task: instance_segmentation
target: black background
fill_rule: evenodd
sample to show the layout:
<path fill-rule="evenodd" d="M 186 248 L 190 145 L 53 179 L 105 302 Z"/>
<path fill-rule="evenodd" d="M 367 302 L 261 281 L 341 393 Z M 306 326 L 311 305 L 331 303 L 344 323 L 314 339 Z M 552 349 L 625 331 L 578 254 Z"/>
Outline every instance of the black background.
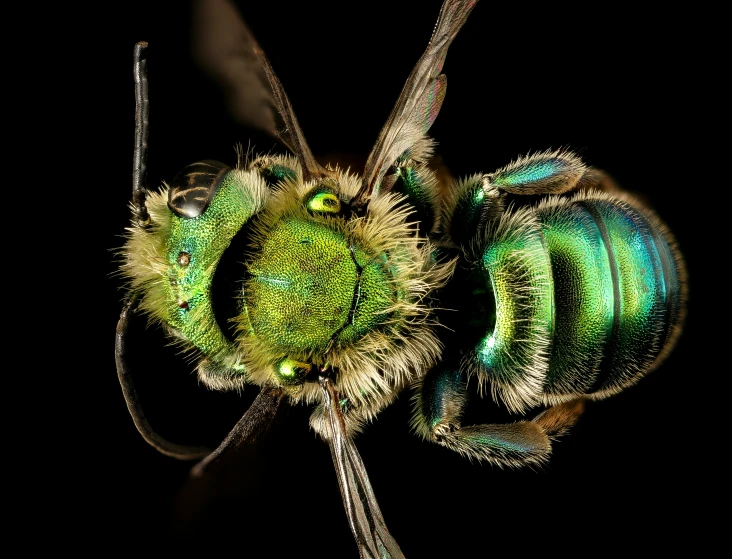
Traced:
<path fill-rule="evenodd" d="M 410 434 L 408 401 L 403 396 L 356 440 L 388 526 L 408 559 L 484 556 L 500 548 L 527 555 L 552 551 L 574 555 L 602 551 L 689 546 L 701 553 L 714 537 L 705 499 L 721 490 L 715 474 L 719 458 L 709 404 L 717 387 L 709 304 L 713 284 L 705 251 L 715 210 L 703 210 L 699 200 L 714 186 L 713 154 L 700 151 L 713 143 L 701 125 L 715 126 L 711 110 L 715 87 L 704 61 L 714 55 L 713 44 L 699 29 L 704 17 L 698 13 L 642 13 L 598 4 L 590 11 L 573 11 L 548 4 L 540 8 L 479 3 L 451 48 L 443 71 L 448 75 L 448 96 L 430 134 L 439 142 L 438 153 L 455 176 L 493 170 L 530 151 L 567 146 L 650 202 L 676 235 L 690 271 L 691 296 L 685 333 L 666 363 L 637 386 L 609 400 L 591 404 L 579 424 L 556 445 L 551 462 L 539 471 L 509 471 L 472 463 Z M 97 61 L 82 72 L 90 84 L 83 114 L 90 162 L 98 162 L 88 184 L 101 208 L 84 238 L 94 253 L 95 296 L 87 295 L 93 351 L 70 383 L 78 417 L 68 450 L 77 450 L 71 496 L 83 496 L 88 517 L 71 521 L 105 537 L 104 545 L 202 546 L 217 554 L 228 548 L 245 557 L 356 557 L 327 446 L 307 428 L 308 410 L 295 407 L 264 443 L 241 453 L 198 484 L 187 481 L 188 464 L 159 455 L 142 440 L 129 417 L 116 377 L 112 345 L 123 292 L 113 259 L 128 221 L 134 126 L 133 44 L 141 39 L 149 42 L 150 122 L 149 185 L 169 181 L 187 163 L 210 158 L 235 163 L 235 143 L 247 143 L 250 134 L 231 121 L 216 85 L 206 81 L 188 57 L 190 19 L 187 2 L 126 2 L 93 14 L 85 42 Z M 428 40 L 441 2 L 378 1 L 333 9 L 328 2 L 239 4 L 287 91 L 312 150 L 325 163 L 332 153 L 366 155 Z M 149 418 L 161 433 L 179 442 L 217 444 L 245 410 L 256 389 L 242 395 L 213 393 L 198 385 L 190 365 L 163 346 L 157 331 L 140 340 L 140 388 Z M 266 152 L 274 144 L 258 137 L 256 147 Z"/>

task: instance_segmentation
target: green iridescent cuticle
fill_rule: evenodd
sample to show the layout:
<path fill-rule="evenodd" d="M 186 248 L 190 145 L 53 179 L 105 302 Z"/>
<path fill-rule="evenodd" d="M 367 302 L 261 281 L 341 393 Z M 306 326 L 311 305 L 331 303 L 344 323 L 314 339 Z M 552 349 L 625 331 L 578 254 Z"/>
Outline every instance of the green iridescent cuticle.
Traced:
<path fill-rule="evenodd" d="M 294 385 L 301 384 L 310 372 L 312 367 L 309 363 L 299 361 L 287 358 L 283 358 L 275 364 L 275 373 L 280 381 L 284 385 Z"/>
<path fill-rule="evenodd" d="M 492 179 L 492 183 L 497 186 L 509 187 L 538 182 L 559 173 L 565 165 L 561 160 L 549 160 L 547 161 L 539 161 L 515 171 L 509 171 L 496 174 Z"/>
<path fill-rule="evenodd" d="M 334 193 L 328 192 L 316 192 L 307 200 L 306 204 L 309 210 L 314 212 L 338 214 L 341 209 L 341 204 L 339 198 Z"/>
<path fill-rule="evenodd" d="M 349 343 L 384 320 L 383 311 L 393 303 L 386 274 L 381 265 L 360 247 L 353 247 L 343 233 L 323 223 L 292 217 L 280 219 L 269 231 L 260 251 L 249 267 L 250 277 L 245 284 L 244 299 L 253 333 L 271 347 L 287 351 L 298 351 L 304 348 L 324 350 L 336 334 L 340 342 Z M 354 257 L 362 268 L 359 273 Z"/>
<path fill-rule="evenodd" d="M 555 289 L 555 328 L 547 380 L 547 391 L 554 392 L 584 391 L 592 386 L 608 340 L 612 330 L 614 291 L 609 259 L 601 234 L 594 220 L 584 208 L 575 204 L 568 204 L 560 207 L 541 208 L 537 211 L 550 257 Z M 583 372 L 581 376 L 565 374 L 569 370 Z"/>
<path fill-rule="evenodd" d="M 190 219 L 171 215 L 170 233 L 166 245 L 168 265 L 167 300 L 167 321 L 178 330 L 197 348 L 207 355 L 230 350 L 230 344 L 218 327 L 214 316 L 209 293 L 215 266 L 234 235 L 254 212 L 253 201 L 230 172 L 225 178 L 206 212 L 200 216 Z"/>
<path fill-rule="evenodd" d="M 657 338 L 664 320 L 665 299 L 663 287 L 663 270 L 654 239 L 641 215 L 615 201 L 594 201 L 591 206 L 605 226 L 611 245 L 617 280 L 616 294 L 619 312 L 616 318 L 617 326 L 611 354 L 612 370 L 629 372 L 627 376 L 632 376 L 632 371 L 640 369 L 652 358 L 649 348 L 658 343 Z"/>
<path fill-rule="evenodd" d="M 494 330 L 486 335 L 477 348 L 478 355 L 484 366 L 501 374 L 522 374 L 521 368 L 528 364 L 520 362 L 530 356 L 532 352 L 525 352 L 524 340 L 535 338 L 542 329 L 547 335 L 552 329 L 552 291 L 549 263 L 539 231 L 527 231 L 520 234 L 497 240 L 487 246 L 482 258 L 482 266 L 489 278 L 496 303 L 496 321 Z"/>
<path fill-rule="evenodd" d="M 624 385 L 634 379 L 653 362 L 666 334 L 667 296 L 662 250 L 669 252 L 664 240 L 654 233 L 643 214 L 618 200 L 580 195 L 575 200 L 553 200 L 542 203 L 535 211 L 540 228 L 507 226 L 508 234 L 494 234 L 483 252 L 482 267 L 494 296 L 496 312 L 495 327 L 483 326 L 485 334 L 475 348 L 477 358 L 490 378 L 504 382 L 515 382 L 527 368 L 534 366 L 546 347 L 549 352 L 541 389 L 547 395 L 561 395 L 591 393 Z"/>
<path fill-rule="evenodd" d="M 422 397 L 422 411 L 431 431 L 435 429 L 440 423 L 449 422 L 455 422 L 459 419 L 456 414 L 464 407 L 466 395 L 466 375 L 457 368 L 448 368 L 446 369 L 434 369 L 427 374 L 423 382 Z"/>
<path fill-rule="evenodd" d="M 361 266 L 358 297 L 358 304 L 354 311 L 352 324 L 347 325 L 339 336 L 345 344 L 354 341 L 387 320 L 388 316 L 385 311 L 401 298 L 399 293 L 394 293 L 389 280 L 396 274 L 396 270 L 391 270 L 389 265 L 390 261 L 386 254 L 380 254 L 376 258 L 360 247 L 355 247 L 353 254 L 357 263 Z"/>
<path fill-rule="evenodd" d="M 518 437 L 514 440 L 507 440 L 505 437 L 508 433 L 483 433 L 475 432 L 460 438 L 469 444 L 484 447 L 496 448 L 525 452 L 535 450 L 534 446 Z"/>
<path fill-rule="evenodd" d="M 285 218 L 276 223 L 268 233 L 257 256 L 249 266 L 250 279 L 246 282 L 244 296 L 253 330 L 257 337 L 272 347 L 292 352 L 304 347 L 325 348 L 334 332 L 347 321 L 357 275 L 344 235 L 321 224 L 297 218 Z"/>
<path fill-rule="evenodd" d="M 297 175 L 296 171 L 289 167 L 284 165 L 271 163 L 271 164 L 261 166 L 255 163 L 255 167 L 259 167 L 262 176 L 269 186 L 273 186 L 284 181 L 294 181 L 297 179 Z"/>
<path fill-rule="evenodd" d="M 457 200 L 450 223 L 450 235 L 456 242 L 467 245 L 477 234 L 480 234 L 480 225 L 485 210 L 486 198 L 486 193 L 483 186 L 484 181 L 482 176 L 477 176 L 465 184 Z"/>
<path fill-rule="evenodd" d="M 270 176 L 279 180 L 287 179 L 292 181 L 296 180 L 297 176 L 296 172 L 292 169 L 283 165 L 274 164 L 268 167 L 267 171 Z"/>

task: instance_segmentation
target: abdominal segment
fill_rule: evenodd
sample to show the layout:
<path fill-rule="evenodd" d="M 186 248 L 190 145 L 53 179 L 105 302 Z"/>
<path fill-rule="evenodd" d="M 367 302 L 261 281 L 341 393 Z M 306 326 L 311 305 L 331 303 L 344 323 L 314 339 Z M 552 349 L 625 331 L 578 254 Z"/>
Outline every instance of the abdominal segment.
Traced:
<path fill-rule="evenodd" d="M 684 294 L 684 267 L 671 236 L 654 214 L 631 203 L 600 193 L 580 193 L 571 198 L 549 197 L 533 208 L 523 208 L 493 225 L 480 251 L 482 276 L 495 301 L 496 322 L 472 351 L 481 381 L 489 383 L 493 395 L 514 411 L 542 402 L 549 405 L 581 395 L 599 398 L 618 392 L 650 371 L 673 345 L 681 325 Z"/>

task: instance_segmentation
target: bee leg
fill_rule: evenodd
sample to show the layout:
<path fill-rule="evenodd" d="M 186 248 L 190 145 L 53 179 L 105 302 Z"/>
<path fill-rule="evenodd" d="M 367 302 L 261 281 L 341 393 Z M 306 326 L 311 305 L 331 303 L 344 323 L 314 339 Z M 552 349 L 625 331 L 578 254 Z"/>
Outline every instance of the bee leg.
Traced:
<path fill-rule="evenodd" d="M 217 449 L 212 452 L 194 466 L 191 471 L 191 477 L 201 477 L 209 466 L 226 452 L 254 442 L 271 427 L 283 398 L 283 390 L 265 386 L 260 392 L 254 401 Z"/>
<path fill-rule="evenodd" d="M 603 171 L 595 168 L 589 167 L 577 185 L 577 190 L 591 190 L 604 192 L 618 196 L 623 191 L 613 178 Z"/>
<path fill-rule="evenodd" d="M 406 153 L 393 165 L 393 173 L 387 175 L 381 188 L 382 191 L 391 191 L 406 196 L 406 203 L 412 206 L 413 211 L 406 220 L 417 223 L 420 235 L 427 236 L 433 231 L 437 222 L 439 193 L 438 188 L 438 181 L 435 173 L 425 164 L 408 157 Z"/>
<path fill-rule="evenodd" d="M 603 171 L 584 165 L 577 157 L 566 153 L 560 155 L 544 153 L 521 159 L 492 174 L 476 174 L 458 182 L 444 214 L 442 227 L 457 244 L 467 245 L 475 240 L 477 232 L 484 230 L 486 224 L 498 220 L 504 214 L 509 203 L 520 203 L 522 195 L 557 195 L 569 192 L 586 191 L 600 191 L 616 195 L 623 191 L 612 178 Z"/>
<path fill-rule="evenodd" d="M 552 152 L 543 152 L 522 157 L 506 166 L 490 174 L 485 175 L 484 178 L 490 186 L 512 194 L 523 195 L 540 195 L 561 194 L 575 189 L 579 186 L 588 169 L 579 157 L 570 152 L 559 150 Z"/>
<path fill-rule="evenodd" d="M 553 439 L 563 435 L 575 424 L 583 412 L 586 398 L 580 397 L 575 399 L 550 407 L 533 418 L 532 422 L 540 426 L 544 431 L 548 435 Z"/>
<path fill-rule="evenodd" d="M 520 467 L 540 464 L 546 461 L 551 451 L 551 441 L 563 433 L 576 422 L 583 409 L 583 400 L 579 399 L 549 408 L 532 420 L 505 424 L 489 424 L 462 426 L 460 420 L 467 404 L 467 375 L 455 367 L 435 368 L 425 376 L 415 400 L 413 425 L 424 438 L 442 445 L 465 456 L 501 466 Z"/>

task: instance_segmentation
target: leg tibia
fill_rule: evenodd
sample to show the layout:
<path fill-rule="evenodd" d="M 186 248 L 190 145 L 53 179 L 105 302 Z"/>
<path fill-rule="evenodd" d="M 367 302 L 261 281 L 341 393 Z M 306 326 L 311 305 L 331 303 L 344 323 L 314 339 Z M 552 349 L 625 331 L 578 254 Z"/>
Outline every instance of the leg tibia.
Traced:
<path fill-rule="evenodd" d="M 587 169 L 579 157 L 570 152 L 560 150 L 552 152 L 548 151 L 521 157 L 508 165 L 486 176 L 492 186 L 509 193 L 521 195 L 540 194 L 538 195 L 561 194 L 575 189 Z"/>
<path fill-rule="evenodd" d="M 519 467 L 543 463 L 551 453 L 551 440 L 562 434 L 575 423 L 583 409 L 583 401 L 577 400 L 555 406 L 541 413 L 533 421 L 519 421 L 514 423 L 461 426 L 460 418 L 467 404 L 466 375 L 453 367 L 432 369 L 425 377 L 415 400 L 413 425 L 418 433 L 426 439 L 444 446 L 469 458 L 489 462 L 501 466 Z"/>
<path fill-rule="evenodd" d="M 489 462 L 501 466 L 521 467 L 544 462 L 548 457 L 551 451 L 551 443 L 548 437 L 538 425 L 531 422 L 522 421 L 510 424 L 490 424 L 469 426 L 458 429 L 444 436 L 435 436 L 434 441 L 467 457 Z"/>
<path fill-rule="evenodd" d="M 577 421 L 584 410 L 585 398 L 578 398 L 573 400 L 560 404 L 554 406 L 537 415 L 532 421 L 541 427 L 546 434 L 553 438 L 558 437 L 566 433 Z"/>

